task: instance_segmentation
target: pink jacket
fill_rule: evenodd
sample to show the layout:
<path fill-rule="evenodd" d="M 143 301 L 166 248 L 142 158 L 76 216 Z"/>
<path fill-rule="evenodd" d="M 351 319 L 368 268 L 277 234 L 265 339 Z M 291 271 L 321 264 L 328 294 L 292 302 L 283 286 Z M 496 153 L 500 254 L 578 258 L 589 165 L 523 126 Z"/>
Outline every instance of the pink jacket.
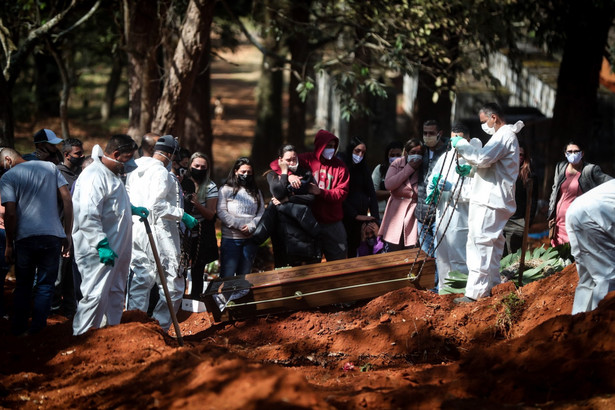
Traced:
<path fill-rule="evenodd" d="M 406 163 L 406 156 L 395 160 L 390 166 L 387 172 L 384 183 L 386 189 L 392 191 L 388 201 L 379 232 L 385 241 L 394 244 L 399 244 L 403 232 L 404 246 L 414 246 L 417 242 L 418 225 L 414 213 L 417 204 L 418 192 L 418 178 L 419 172 Z"/>

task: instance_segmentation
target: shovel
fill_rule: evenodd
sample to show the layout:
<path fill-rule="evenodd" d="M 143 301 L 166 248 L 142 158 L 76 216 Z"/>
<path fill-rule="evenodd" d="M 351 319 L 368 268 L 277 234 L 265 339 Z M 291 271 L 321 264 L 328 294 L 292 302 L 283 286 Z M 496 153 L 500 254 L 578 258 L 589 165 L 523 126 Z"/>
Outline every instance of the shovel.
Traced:
<path fill-rule="evenodd" d="M 169 292 L 163 267 L 162 267 L 155 243 L 151 229 L 148 220 L 145 218 L 139 218 L 144 223 L 151 247 L 153 255 L 155 260 L 158 273 L 164 292 L 168 308 L 170 313 L 177 338 L 179 346 L 183 347 L 184 344 L 179 325 Z"/>

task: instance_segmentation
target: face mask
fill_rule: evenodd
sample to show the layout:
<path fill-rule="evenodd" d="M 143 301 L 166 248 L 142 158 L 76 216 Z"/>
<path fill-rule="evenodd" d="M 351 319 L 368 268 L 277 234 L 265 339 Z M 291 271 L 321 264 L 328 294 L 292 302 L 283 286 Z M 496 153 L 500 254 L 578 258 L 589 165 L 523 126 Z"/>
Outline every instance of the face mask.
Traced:
<path fill-rule="evenodd" d="M 243 174 L 238 174 L 237 177 L 238 184 L 242 186 L 246 186 L 252 182 L 253 180 L 253 175 Z"/>
<path fill-rule="evenodd" d="M 207 176 L 208 169 L 201 169 L 191 168 L 190 171 L 192 177 L 196 182 L 200 183 L 204 181 Z"/>
<path fill-rule="evenodd" d="M 418 154 L 410 154 L 412 155 L 408 155 L 407 162 L 412 162 L 410 161 L 422 159 L 422 155 Z"/>
<path fill-rule="evenodd" d="M 295 172 L 296 172 L 298 168 L 298 164 L 294 164 L 296 165 L 288 165 L 288 170 L 294 173 Z"/>
<path fill-rule="evenodd" d="M 335 152 L 335 148 L 325 148 L 323 151 L 322 156 L 327 160 L 331 160 Z"/>
<path fill-rule="evenodd" d="M 489 135 L 493 135 L 496 132 L 495 127 L 489 127 L 487 124 L 487 122 L 483 123 L 481 125 L 482 130 Z"/>
<path fill-rule="evenodd" d="M 85 158 L 86 157 L 77 157 L 69 156 L 68 159 L 70 163 L 73 167 L 79 167 L 82 165 Z"/>
<path fill-rule="evenodd" d="M 439 137 L 437 136 L 424 136 L 423 139 L 426 146 L 431 148 L 437 145 Z"/>
<path fill-rule="evenodd" d="M 105 155 L 103 155 L 103 157 L 109 160 L 118 164 L 121 164 L 121 168 L 118 170 L 118 174 L 126 174 L 133 171 L 137 168 L 137 165 L 134 159 L 135 158 L 132 158 L 126 162 L 122 162 L 114 159 Z"/>
<path fill-rule="evenodd" d="M 366 239 L 366 242 L 368 246 L 373 247 L 376 243 L 376 239 L 375 237 L 371 237 Z"/>
<path fill-rule="evenodd" d="M 582 153 L 580 152 L 578 153 L 567 153 L 565 154 L 567 159 L 569 163 L 574 164 L 576 164 L 580 162 L 582 158 Z"/>
<path fill-rule="evenodd" d="M 363 157 L 355 154 L 352 154 L 353 163 L 355 164 L 359 164 L 363 159 Z"/>
<path fill-rule="evenodd" d="M 389 164 L 391 164 L 399 157 L 389 157 Z"/>

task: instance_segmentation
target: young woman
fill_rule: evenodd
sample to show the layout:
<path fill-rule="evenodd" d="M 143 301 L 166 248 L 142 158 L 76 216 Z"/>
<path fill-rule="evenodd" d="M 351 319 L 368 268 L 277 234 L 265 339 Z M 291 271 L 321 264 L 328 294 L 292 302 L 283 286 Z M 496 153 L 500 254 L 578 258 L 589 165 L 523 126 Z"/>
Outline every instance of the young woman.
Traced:
<path fill-rule="evenodd" d="M 567 161 L 560 162 L 556 167 L 553 186 L 550 198 L 548 219 L 549 223 L 551 244 L 554 246 L 569 242 L 568 236 L 566 231 L 565 220 L 566 211 L 574 199 L 591 189 L 613 178 L 602 172 L 599 166 L 588 163 L 583 160 L 584 154 L 582 147 L 578 142 L 568 142 L 564 153 Z"/>
<path fill-rule="evenodd" d="M 218 200 L 218 187 L 210 178 L 210 169 L 211 161 L 206 154 L 196 152 L 190 158 L 188 170 L 181 184 L 185 194 L 184 207 L 187 212 L 198 220 L 199 224 L 189 232 L 185 241 L 185 249 L 191 264 L 191 272 L 192 282 L 191 297 L 197 299 L 203 291 L 203 278 L 206 265 L 218 259 L 218 248 L 215 227 L 216 211 Z"/>
<path fill-rule="evenodd" d="M 402 156 L 403 148 L 403 143 L 398 141 L 393 141 L 386 146 L 384 153 L 384 161 L 376 166 L 373 171 L 371 176 L 378 201 L 379 213 L 379 218 L 382 219 L 386 208 L 387 201 L 390 195 L 390 191 L 386 189 L 384 183 L 385 177 L 391 163 L 398 158 Z"/>
<path fill-rule="evenodd" d="M 389 168 L 385 180 L 385 188 L 391 191 L 379 233 L 387 244 L 388 251 L 393 251 L 405 249 L 416 246 L 417 240 L 418 226 L 414 211 L 416 207 L 418 198 L 418 172 L 421 166 L 424 148 L 418 139 L 411 139 L 404 145 L 404 155 L 393 162 Z"/>
<path fill-rule="evenodd" d="M 357 257 L 357 250 L 361 241 L 361 229 L 364 222 L 371 222 L 380 223 L 380 218 L 377 199 L 371 175 L 367 166 L 364 160 L 367 148 L 365 144 L 358 137 L 354 137 L 350 142 L 346 151 L 345 162 L 350 174 L 349 185 L 349 192 L 343 204 L 344 216 L 343 220 L 347 235 L 348 247 L 347 253 L 349 258 L 353 257 Z"/>
<path fill-rule="evenodd" d="M 241 156 L 235 163 L 229 174 L 226 184 L 220 189 L 217 208 L 217 212 L 222 224 L 222 235 L 220 251 L 220 276 L 224 278 L 236 275 L 242 275 L 250 273 L 257 248 L 256 244 L 250 239 L 265 210 L 262 194 L 257 187 L 254 178 L 252 165 L 249 159 Z"/>
<path fill-rule="evenodd" d="M 271 237 L 274 255 L 275 267 L 296 266 L 320 262 L 322 257 L 318 240 L 319 226 L 310 209 L 315 196 L 307 191 L 310 182 L 314 182 L 310 168 L 298 164 L 298 156 L 293 145 L 283 145 L 278 152 L 278 158 L 271 162 L 269 171 L 265 174 L 269 184 L 272 200 L 263 216 L 255 234 L 255 241 L 259 244 L 263 242 L 267 236 Z"/>

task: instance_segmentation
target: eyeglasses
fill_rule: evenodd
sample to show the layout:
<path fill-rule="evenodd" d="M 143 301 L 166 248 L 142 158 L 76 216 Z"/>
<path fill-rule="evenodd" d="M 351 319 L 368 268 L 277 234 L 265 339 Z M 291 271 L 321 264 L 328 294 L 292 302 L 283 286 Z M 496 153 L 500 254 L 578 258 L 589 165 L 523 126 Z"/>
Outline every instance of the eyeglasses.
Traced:
<path fill-rule="evenodd" d="M 574 154 L 582 152 L 581 150 L 567 150 L 566 153 L 570 154 Z"/>

